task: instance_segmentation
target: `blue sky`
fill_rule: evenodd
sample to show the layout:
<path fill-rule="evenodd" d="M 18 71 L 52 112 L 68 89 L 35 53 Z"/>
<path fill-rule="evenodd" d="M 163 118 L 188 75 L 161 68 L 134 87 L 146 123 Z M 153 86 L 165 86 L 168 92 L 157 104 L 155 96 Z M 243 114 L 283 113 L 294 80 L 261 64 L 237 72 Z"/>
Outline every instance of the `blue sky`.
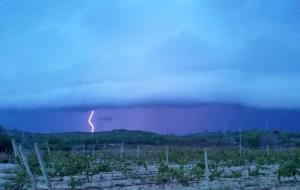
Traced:
<path fill-rule="evenodd" d="M 16 1 L 2 0 L 0 6 L 0 110 L 19 110 L 51 108 L 118 106 L 170 104 L 193 104 L 214 102 L 225 103 L 233 103 L 264 108 L 300 109 L 300 24 L 300 3 L 296 0 L 230 0 L 226 1 L 208 0 L 184 0 L 148 1 L 132 0 L 98 1 Z"/>

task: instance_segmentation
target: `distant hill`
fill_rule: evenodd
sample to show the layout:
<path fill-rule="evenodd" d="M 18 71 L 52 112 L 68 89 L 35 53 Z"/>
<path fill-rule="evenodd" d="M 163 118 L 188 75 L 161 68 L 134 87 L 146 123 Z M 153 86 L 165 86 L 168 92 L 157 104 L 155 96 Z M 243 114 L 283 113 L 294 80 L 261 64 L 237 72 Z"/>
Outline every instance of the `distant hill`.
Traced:
<path fill-rule="evenodd" d="M 135 144 L 160 145 L 179 145 L 199 146 L 208 147 L 231 146 L 235 146 L 239 144 L 240 135 L 239 132 L 230 132 L 226 133 L 216 132 L 198 133 L 181 136 L 177 136 L 173 134 L 167 135 L 163 135 L 152 132 L 133 130 L 127 130 L 123 129 L 108 131 L 91 133 L 87 132 L 50 133 L 46 134 L 24 132 L 16 130 L 8 130 L 1 127 L 1 134 L 6 137 L 0 139 L 6 139 L 6 147 L 10 142 L 10 138 L 14 138 L 25 146 L 31 146 L 35 142 L 42 144 L 46 142 L 52 145 L 67 149 L 75 145 L 83 145 L 116 143 Z M 300 146 L 300 133 L 293 133 L 273 131 L 257 130 L 249 130 L 241 133 L 243 146 L 247 147 L 256 148 L 263 147 L 267 145 L 271 147 L 286 146 Z"/>

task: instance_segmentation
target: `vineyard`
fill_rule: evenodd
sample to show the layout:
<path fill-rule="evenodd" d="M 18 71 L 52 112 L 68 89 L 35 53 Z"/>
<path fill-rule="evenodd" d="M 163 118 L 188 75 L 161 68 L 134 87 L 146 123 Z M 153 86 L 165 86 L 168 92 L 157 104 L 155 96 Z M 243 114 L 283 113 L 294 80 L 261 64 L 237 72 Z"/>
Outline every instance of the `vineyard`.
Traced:
<path fill-rule="evenodd" d="M 24 157 L 16 152 L 17 162 L 16 177 L 10 183 L 6 184 L 5 189 L 26 189 L 30 188 L 35 189 L 109 189 L 274 189 L 278 188 L 283 189 L 296 189 L 300 187 L 299 174 L 300 176 L 300 149 L 296 148 L 264 149 L 259 149 L 243 148 L 238 146 L 219 148 L 215 147 L 205 148 L 194 146 L 170 146 L 136 145 L 119 143 L 121 144 L 96 144 L 88 146 L 77 146 L 72 150 L 67 151 L 63 150 L 58 150 L 50 144 L 40 144 L 37 152 L 34 146 L 23 149 L 20 144 L 16 149 L 23 153 L 28 163 L 28 168 L 24 164 Z M 46 176 L 44 175 L 40 161 L 38 157 L 38 151 L 42 155 L 43 164 L 46 170 Z M 29 168 L 31 174 L 27 174 Z"/>

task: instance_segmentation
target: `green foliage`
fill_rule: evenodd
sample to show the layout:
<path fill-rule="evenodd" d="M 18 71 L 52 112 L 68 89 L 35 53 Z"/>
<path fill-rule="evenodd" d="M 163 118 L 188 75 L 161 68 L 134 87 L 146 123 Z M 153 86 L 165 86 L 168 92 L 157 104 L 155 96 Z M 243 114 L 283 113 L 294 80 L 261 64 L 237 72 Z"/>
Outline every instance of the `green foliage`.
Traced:
<path fill-rule="evenodd" d="M 159 169 L 158 167 L 158 172 L 155 177 L 155 181 L 158 183 L 166 183 L 171 181 L 172 178 L 183 185 L 188 185 L 188 181 L 189 179 L 185 172 L 184 165 L 180 164 L 179 167 L 170 168 L 165 162 L 160 162 Z"/>
<path fill-rule="evenodd" d="M 185 166 L 181 165 L 177 168 L 173 168 L 170 170 L 171 176 L 171 178 L 175 179 L 180 183 L 183 185 L 188 185 L 188 178 L 185 173 L 184 167 Z"/>
<path fill-rule="evenodd" d="M 29 165 L 30 168 L 32 172 L 36 175 L 41 175 L 42 173 L 42 171 L 41 171 L 37 156 L 36 155 L 32 153 L 33 154 L 29 154 L 27 157 Z"/>
<path fill-rule="evenodd" d="M 9 182 L 4 185 L 4 189 L 13 190 L 21 190 L 26 189 L 26 184 L 27 186 L 29 181 L 28 181 L 25 169 L 23 166 L 20 166 L 17 170 L 17 172 L 15 177 L 12 182 Z"/>
<path fill-rule="evenodd" d="M 146 161 L 142 160 L 138 160 L 137 164 L 138 168 L 142 167 L 146 170 L 148 170 L 148 167 Z"/>
<path fill-rule="evenodd" d="M 261 165 L 257 164 L 258 165 L 255 165 L 254 169 L 250 169 L 252 168 L 248 167 L 248 174 L 250 177 L 259 178 L 260 176 L 264 176 L 265 175 L 262 171 L 264 168 L 265 170 L 265 167 Z"/>
<path fill-rule="evenodd" d="M 94 172 L 95 174 L 103 172 L 110 172 L 112 171 L 112 167 L 111 167 L 110 163 L 105 161 L 106 162 L 101 162 L 96 164 L 94 168 Z"/>
<path fill-rule="evenodd" d="M 299 173 L 299 163 L 298 163 L 293 160 L 287 160 L 289 161 L 280 164 L 278 169 L 277 171 L 277 175 L 279 182 L 282 178 L 283 177 L 294 177 L 295 180 L 296 178 L 296 177 Z"/>
<path fill-rule="evenodd" d="M 241 178 L 242 176 L 242 172 L 240 171 L 234 171 L 230 174 L 224 175 L 225 178 Z"/>
<path fill-rule="evenodd" d="M 76 189 L 76 188 L 79 184 L 79 182 L 74 178 L 76 177 L 71 176 L 69 184 L 71 188 L 72 189 Z"/>
<path fill-rule="evenodd" d="M 205 167 L 204 163 L 200 162 L 199 162 L 192 168 L 190 173 L 192 177 L 197 178 L 195 179 L 200 180 L 203 176 L 204 178 Z"/>
<path fill-rule="evenodd" d="M 54 170 L 52 174 L 52 175 L 61 177 L 66 176 L 71 176 L 80 174 L 84 174 L 90 166 L 91 158 L 85 155 L 79 155 L 73 154 L 66 152 L 58 152 L 52 155 L 53 168 Z"/>
<path fill-rule="evenodd" d="M 170 152 L 169 158 L 174 160 L 175 163 L 180 164 L 186 164 L 188 159 L 188 154 L 189 150 L 174 149 L 174 150 L 171 149 L 169 150 Z"/>
<path fill-rule="evenodd" d="M 253 131 L 252 133 L 246 132 L 243 137 L 244 137 L 244 143 L 245 141 L 247 145 L 251 148 L 259 148 L 261 145 L 261 140 L 263 133 L 264 132 L 258 131 Z"/>
<path fill-rule="evenodd" d="M 123 160 L 119 161 L 114 162 L 113 166 L 114 170 L 121 172 L 123 175 L 127 175 L 131 173 L 129 172 L 133 170 L 132 166 L 131 168 L 131 163 L 127 161 Z"/>
<path fill-rule="evenodd" d="M 7 151 L 11 152 L 12 150 L 11 140 L 9 136 L 6 134 L 4 129 L 1 125 L 0 128 L 0 152 L 7 152 Z"/>
<path fill-rule="evenodd" d="M 224 170 L 220 170 L 217 164 L 215 163 L 211 165 L 210 172 L 211 172 L 209 176 L 209 180 L 212 181 L 216 180 L 220 178 L 223 171 Z"/>
<path fill-rule="evenodd" d="M 15 181 L 17 185 L 17 189 L 23 189 L 27 182 L 27 178 L 25 170 L 22 166 L 18 171 L 17 175 L 16 176 Z"/>
<path fill-rule="evenodd" d="M 171 179 L 170 169 L 168 165 L 164 162 L 160 162 L 159 169 L 158 167 L 158 172 L 155 177 L 155 181 L 159 183 L 166 183 L 170 181 Z"/>

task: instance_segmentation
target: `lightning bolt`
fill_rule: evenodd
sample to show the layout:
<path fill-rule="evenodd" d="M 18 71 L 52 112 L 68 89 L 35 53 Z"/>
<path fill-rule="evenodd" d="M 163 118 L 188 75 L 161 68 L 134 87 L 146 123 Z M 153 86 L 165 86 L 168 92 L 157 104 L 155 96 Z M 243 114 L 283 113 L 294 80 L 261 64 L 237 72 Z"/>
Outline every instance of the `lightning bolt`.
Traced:
<path fill-rule="evenodd" d="M 89 116 L 88 122 L 91 127 L 91 131 L 93 134 L 94 130 L 94 126 L 92 122 L 91 121 L 92 118 L 94 114 L 94 110 L 93 109 Z"/>

